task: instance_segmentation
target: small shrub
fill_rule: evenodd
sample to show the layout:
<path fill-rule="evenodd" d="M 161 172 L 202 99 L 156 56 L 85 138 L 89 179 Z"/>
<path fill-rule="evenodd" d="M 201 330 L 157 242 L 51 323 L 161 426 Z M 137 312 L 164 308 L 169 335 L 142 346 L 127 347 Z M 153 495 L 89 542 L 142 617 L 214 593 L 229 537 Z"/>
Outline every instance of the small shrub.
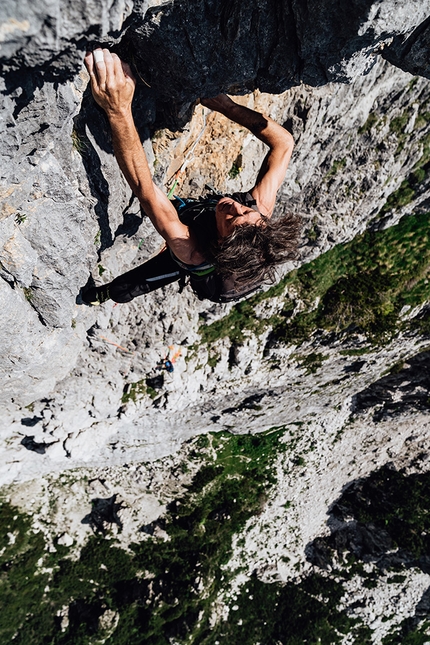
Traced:
<path fill-rule="evenodd" d="M 23 213 L 17 213 L 15 217 L 15 222 L 19 225 L 23 223 L 27 220 L 27 215 Z"/>
<path fill-rule="evenodd" d="M 374 126 L 378 123 L 379 119 L 379 116 L 374 112 L 370 112 L 368 117 L 365 123 L 358 130 L 358 134 L 362 135 L 364 134 L 368 134 Z"/>
<path fill-rule="evenodd" d="M 228 175 L 230 179 L 235 179 L 238 177 L 242 170 L 242 156 L 240 153 L 233 163 Z"/>

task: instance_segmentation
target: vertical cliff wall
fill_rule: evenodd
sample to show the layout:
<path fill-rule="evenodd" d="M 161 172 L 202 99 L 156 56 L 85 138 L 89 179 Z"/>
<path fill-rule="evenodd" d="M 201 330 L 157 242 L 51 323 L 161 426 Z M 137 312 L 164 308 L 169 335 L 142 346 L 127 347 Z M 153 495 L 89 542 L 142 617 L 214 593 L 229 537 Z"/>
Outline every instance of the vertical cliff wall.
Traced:
<path fill-rule="evenodd" d="M 201 95 L 210 95 L 224 89 L 237 93 L 256 89 L 278 93 L 302 82 L 321 87 L 329 81 L 350 82 L 372 68 L 384 46 L 397 46 L 401 39 L 420 44 L 426 32 L 426 3 L 410 2 L 407 9 L 399 2 L 355 2 L 345 11 L 340 4 L 331 2 L 313 7 L 294 3 L 208 3 L 196 6 L 180 2 L 148 8 L 147 3 L 74 3 L 73 7 L 59 1 L 46 8 L 33 3 L 5 3 L 2 7 L 2 39 L 0 55 L 3 70 L 2 157 L 1 284 L 3 303 L 2 403 L 7 406 L 13 403 L 28 404 L 48 393 L 72 369 L 85 342 L 85 331 L 95 322 L 95 313 L 76 308 L 76 297 L 104 251 L 127 239 L 140 221 L 136 209 L 127 212 L 130 196 L 114 162 L 105 119 L 89 97 L 82 65 L 82 52 L 93 43 L 112 43 L 130 61 L 140 79 L 136 102 L 136 119 L 144 139 L 158 127 L 183 123 L 190 114 L 189 105 Z M 318 117 L 313 107 L 313 124 L 308 121 L 312 92 L 297 90 L 288 98 L 273 109 L 274 116 L 287 121 L 298 139 L 306 126 L 303 144 L 321 164 L 342 163 L 343 153 L 337 161 L 319 150 L 330 142 L 332 134 L 342 140 L 347 127 L 363 128 L 379 89 L 398 83 L 395 68 L 388 68 L 380 79 L 367 82 L 372 88 L 366 103 L 360 95 L 360 110 L 351 110 L 357 93 L 368 91 L 359 81 L 356 91 L 334 90 L 344 105 L 329 107 L 330 88 L 314 95 L 325 103 Z M 361 227 L 376 214 L 390 192 L 404 178 L 415 159 L 399 155 L 390 177 L 374 178 L 387 183 L 371 204 L 360 204 Z M 294 185 L 291 176 L 285 188 L 289 197 L 301 190 L 305 197 L 293 197 L 299 209 L 320 184 L 311 174 L 319 163 L 306 163 L 307 172 L 296 164 Z M 136 254 L 122 246 L 111 254 L 110 271 L 115 274 L 123 270 Z M 165 151 L 164 158 L 179 155 L 176 134 Z M 211 176 L 200 166 L 197 193 Z M 354 235 L 356 229 L 342 235 L 332 234 L 332 244 Z M 417 71 L 426 74 L 425 66 L 421 68 L 422 54 L 416 54 Z M 141 250 L 153 250 L 156 240 L 139 246 Z M 224 179 L 232 167 L 226 162 Z M 169 178 L 157 169 L 161 181 Z M 334 124 L 321 123 L 321 119 L 332 119 Z"/>
<path fill-rule="evenodd" d="M 272 0 L 152 3 L 120 1 L 104 2 L 2 3 L 0 10 L 1 111 L 0 305 L 1 443 L 1 559 L 6 571 L 8 611 L 0 618 L 0 638 L 9 641 L 95 642 L 233 642 L 304 642 L 322 638 L 331 643 L 425 643 L 428 638 L 428 428 L 429 248 L 430 90 L 428 78 L 428 2 L 279 2 Z M 276 215 L 291 209 L 302 214 L 304 226 L 299 262 L 281 270 L 279 284 L 233 307 L 198 301 L 187 286 L 181 294 L 175 284 L 129 304 L 84 308 L 78 294 L 91 276 L 100 284 L 142 262 L 162 244 L 124 182 L 114 159 L 106 120 L 90 96 L 82 61 L 84 48 L 98 44 L 113 46 L 132 66 L 139 81 L 133 111 L 157 183 L 166 190 L 195 140 L 199 139 L 178 188 L 183 195 L 203 195 L 206 183 L 223 192 L 251 186 L 265 153 L 257 139 L 194 102 L 201 96 L 227 91 L 286 126 L 296 138 L 295 153 L 279 196 Z M 176 357 L 171 375 L 158 366 L 167 353 Z"/>

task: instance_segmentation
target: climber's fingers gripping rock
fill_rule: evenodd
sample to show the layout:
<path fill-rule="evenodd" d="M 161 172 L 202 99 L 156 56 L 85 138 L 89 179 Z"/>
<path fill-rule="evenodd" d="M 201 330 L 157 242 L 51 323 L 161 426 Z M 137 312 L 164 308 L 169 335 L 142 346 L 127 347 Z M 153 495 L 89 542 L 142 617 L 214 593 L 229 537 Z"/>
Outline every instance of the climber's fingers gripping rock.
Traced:
<path fill-rule="evenodd" d="M 226 94 L 220 94 L 212 98 L 201 98 L 200 101 L 201 104 L 209 109 L 221 112 L 225 109 L 230 107 L 234 103 Z"/>
<path fill-rule="evenodd" d="M 91 52 L 87 52 L 84 61 L 90 76 L 92 92 L 95 100 L 106 112 L 108 116 L 124 114 L 130 111 L 135 87 L 135 80 L 128 64 L 122 61 L 116 54 L 112 53 L 107 49 L 98 48 Z"/>

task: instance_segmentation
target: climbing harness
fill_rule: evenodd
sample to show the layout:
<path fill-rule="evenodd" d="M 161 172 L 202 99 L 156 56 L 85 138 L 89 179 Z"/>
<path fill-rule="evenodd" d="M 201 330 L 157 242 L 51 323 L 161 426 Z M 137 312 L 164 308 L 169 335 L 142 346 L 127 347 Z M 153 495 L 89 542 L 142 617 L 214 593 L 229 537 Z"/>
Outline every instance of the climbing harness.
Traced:
<path fill-rule="evenodd" d="M 236 283 L 234 276 L 224 277 L 217 273 L 216 268 L 209 260 L 197 266 L 186 266 L 171 253 L 174 260 L 184 271 L 194 292 L 200 300 L 208 299 L 214 302 L 234 302 L 253 293 L 262 287 L 261 280 L 240 285 Z M 204 249 L 216 233 L 215 210 L 217 204 L 222 195 L 218 194 L 213 194 L 204 199 L 198 200 L 189 198 L 183 199 L 176 196 L 172 202 L 178 212 L 179 220 L 193 230 L 199 240 L 203 235 L 202 244 Z M 255 199 L 248 193 L 234 193 L 230 196 L 236 201 L 258 211 Z"/>

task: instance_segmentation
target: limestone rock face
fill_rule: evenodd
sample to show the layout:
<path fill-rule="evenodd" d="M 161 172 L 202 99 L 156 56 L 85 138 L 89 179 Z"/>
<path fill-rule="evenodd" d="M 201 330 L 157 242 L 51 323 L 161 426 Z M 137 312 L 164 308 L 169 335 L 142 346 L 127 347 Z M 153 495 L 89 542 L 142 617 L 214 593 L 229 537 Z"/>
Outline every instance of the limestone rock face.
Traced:
<path fill-rule="evenodd" d="M 134 5 L 113 5 L 102 14 L 95 8 L 92 18 L 77 6 L 57 13 L 63 17 L 62 26 L 45 17 L 46 28 L 39 28 L 43 15 L 30 9 L 23 29 L 20 14 L 5 25 L 3 109 L 1 127 L 2 178 L 1 261 L 3 346 L 1 402 L 7 414 L 5 440 L 28 415 L 19 406 L 34 404 L 34 441 L 48 445 L 54 470 L 71 463 L 70 457 L 93 459 L 93 452 L 85 450 L 89 430 L 99 449 L 116 433 L 128 445 L 137 430 L 135 458 L 163 455 L 182 438 L 211 426 L 220 409 L 235 409 L 264 384 L 272 391 L 264 369 L 265 336 L 248 340 L 242 347 L 220 342 L 216 368 L 207 365 L 208 349 L 203 346 L 194 353 L 189 347 L 200 343 L 199 314 L 209 323 L 226 314 L 230 308 L 197 301 L 188 288 L 179 296 L 175 285 L 127 305 L 106 305 L 99 311 L 79 305 L 79 291 L 91 274 L 102 283 L 138 264 L 158 249 L 161 241 L 132 199 L 113 157 L 107 123 L 86 89 L 88 79 L 77 56 L 85 32 L 90 42 L 110 35 L 144 81 L 139 82 L 135 117 L 159 186 L 169 187 L 189 148 L 201 136 L 182 178 L 181 194 L 199 196 L 208 182 L 220 192 L 251 187 L 265 153 L 263 145 L 240 128 L 198 106 L 183 133 L 162 128 L 148 141 L 156 125 L 184 121 L 189 102 L 202 93 L 259 88 L 278 92 L 305 79 L 317 88 L 302 84 L 276 97 L 257 91 L 238 100 L 267 113 L 294 132 L 296 152 L 279 196 L 278 213 L 292 208 L 304 215 L 305 233 L 300 262 L 310 260 L 337 243 L 350 240 L 369 225 L 383 228 L 428 200 L 428 176 L 421 177 L 408 204 L 380 211 L 421 159 L 429 129 L 425 116 L 430 92 L 426 80 L 412 78 L 373 54 L 377 42 L 385 43 L 390 14 L 393 34 L 408 34 L 425 16 L 423 3 L 412 3 L 406 15 L 401 4 L 386 2 L 379 6 L 358 4 L 346 17 L 336 4 L 305 10 L 298 4 L 280 9 L 278 4 L 192 6 L 189 2 L 158 6 Z M 136 384 L 155 377 L 157 365 L 172 344 L 180 355 L 173 379 L 166 378 L 155 399 L 135 397 Z M 282 388 L 277 393 L 276 412 L 257 422 L 255 429 L 295 413 Z M 160 435 L 150 451 L 140 445 L 141 424 Z M 162 410 L 185 410 L 166 426 Z M 224 402 L 233 380 L 238 388 L 233 401 Z M 61 57 L 52 47 L 53 34 L 58 34 Z M 229 414 L 239 428 L 242 424 L 236 412 Z M 207 418 L 196 417 L 196 410 L 208 410 Z M 259 43 L 258 61 L 249 53 Z M 204 42 L 191 46 L 203 32 Z M 295 29 L 295 38 L 281 31 Z M 69 10 L 77 19 L 64 20 Z M 327 84 L 328 79 L 352 82 Z"/>
<path fill-rule="evenodd" d="M 335 344 L 327 355 L 327 338 L 310 337 L 295 358 L 295 345 L 274 346 L 270 325 L 234 343 L 227 334 L 208 344 L 201 339 L 205 327 L 226 317 L 232 307 L 197 301 L 188 286 L 180 295 L 175 285 L 125 305 L 106 304 L 98 310 L 81 306 L 78 293 L 92 275 L 100 284 L 140 263 L 160 248 L 161 241 L 133 199 L 113 156 L 107 122 L 91 98 L 81 56 L 88 43 L 111 42 L 136 70 L 138 85 L 135 108 L 136 121 L 158 184 L 168 189 L 189 150 L 199 140 L 181 178 L 180 194 L 200 196 L 208 183 L 221 192 L 251 187 L 265 154 L 263 145 L 243 129 L 197 105 L 184 130 L 167 129 L 187 122 L 191 103 L 199 96 L 225 90 L 247 94 L 237 100 L 269 114 L 293 132 L 297 147 L 279 197 L 277 214 L 293 209 L 302 214 L 305 227 L 299 265 L 370 228 L 376 230 L 395 224 L 404 215 L 426 209 L 429 198 L 428 152 L 430 88 L 426 79 L 412 76 L 380 58 L 397 56 L 399 65 L 413 59 L 416 73 L 427 74 L 422 53 L 425 44 L 427 3 L 399 1 L 377 2 L 334 3 L 316 4 L 266 2 L 236 3 L 133 3 L 85 4 L 50 3 L 47 9 L 33 4 L 3 4 L 0 54 L 3 66 L 0 150 L 1 156 L 0 274 L 1 314 L 0 399 L 4 415 L 2 441 L 14 453 L 12 469 L 5 463 L 2 482 L 85 464 L 156 458 L 175 450 L 185 438 L 212 429 L 258 430 L 341 406 L 329 415 L 331 427 L 342 427 L 348 406 L 403 355 L 413 356 L 426 342 L 413 334 L 361 364 L 341 357 Z M 250 315 L 262 320 L 283 312 L 285 293 L 259 304 Z M 307 354 L 326 355 L 324 386 L 302 366 Z M 177 356 L 174 374 L 163 374 L 158 366 L 167 353 Z M 298 298 L 295 313 L 304 305 Z"/>
<path fill-rule="evenodd" d="M 236 505 L 235 482 L 254 476 L 260 497 L 243 496 L 245 512 L 230 535 L 229 562 L 220 556 L 228 583 L 211 596 L 210 625 L 223 625 L 239 609 L 241 588 L 275 581 L 288 591 L 291 580 L 316 569 L 326 572 L 348 556 L 364 560 L 348 570 L 338 608 L 373 630 L 368 642 L 380 643 L 394 629 L 415 627 L 428 612 L 429 556 L 406 550 L 428 531 L 418 492 L 416 514 L 397 553 L 393 548 L 398 518 L 392 519 L 391 481 L 401 492 L 404 482 L 415 491 L 427 486 L 428 465 L 429 337 L 428 239 L 423 222 L 430 205 L 429 0 L 284 1 L 272 0 L 143 1 L 133 0 L 5 2 L 0 6 L 0 200 L 0 405 L 2 410 L 0 484 L 7 499 L 32 515 L 34 532 L 44 534 L 49 555 L 59 546 L 76 558 L 92 532 L 107 534 L 124 547 L 153 538 L 162 544 L 180 519 L 187 485 L 196 485 L 196 495 L 214 495 L 205 485 L 222 476 L 220 491 L 231 484 L 230 508 L 205 501 L 209 522 L 228 522 Z M 195 103 L 198 98 L 228 91 L 241 103 L 270 115 L 293 133 L 297 147 L 279 194 L 275 216 L 293 210 L 304 218 L 298 261 L 280 269 L 281 285 L 235 306 L 198 301 L 188 285 L 181 293 L 175 284 L 126 304 L 83 307 L 79 292 L 91 279 L 100 285 L 141 263 L 161 248 L 162 241 L 134 199 L 114 159 L 107 119 L 92 99 L 82 61 L 85 48 L 100 44 L 112 47 L 131 64 L 137 78 L 134 118 L 158 186 L 168 191 L 179 176 L 178 195 L 201 197 L 210 188 L 225 193 L 252 187 L 266 152 L 262 143 L 239 126 Z M 360 506 L 364 493 L 375 499 L 374 489 L 385 491 L 384 530 L 374 526 Z M 100 638 L 107 639 L 121 618 L 108 604 L 96 608 Z M 68 600 L 55 616 L 62 632 L 77 625 L 80 605 Z M 158 588 L 144 565 L 127 592 L 127 598 L 147 587 L 144 603 Z M 394 564 L 407 568 L 407 575 L 391 580 L 384 569 Z M 162 369 L 166 356 L 175 361 L 172 374 Z M 200 539 L 206 529 L 201 521 L 191 532 Z M 219 641 L 238 642 L 234 637 L 221 633 Z M 195 588 L 204 591 L 204 579 L 195 579 Z"/>
<path fill-rule="evenodd" d="M 72 3 L 56 0 L 48 2 L 32 2 L 28 0 L 20 0 L 19 4 L 11 0 L 6 0 L 2 4 L 0 17 L 1 23 L 1 48 L 0 59 L 7 70 L 22 71 L 31 70 L 64 79 L 69 74 L 78 70 L 81 64 L 82 49 L 90 39 L 112 37 L 120 34 L 126 20 L 135 6 L 131 0 L 110 0 L 103 2 L 78 0 Z"/>
<path fill-rule="evenodd" d="M 303 82 L 322 88 L 313 90 L 302 85 L 276 100 L 251 99 L 257 108 L 266 109 L 293 131 L 299 150 L 279 199 L 281 208 L 295 206 L 311 219 L 319 240 L 303 253 L 315 255 L 334 243 L 350 238 L 372 218 L 408 172 L 420 152 L 416 131 L 412 132 L 411 153 L 392 160 L 393 148 L 397 143 L 387 121 L 398 113 L 409 110 L 409 127 L 412 131 L 418 103 L 425 100 L 421 80 L 409 93 L 405 79 L 392 67 L 381 68 L 377 53 L 387 43 L 403 62 L 407 53 L 396 48 L 400 38 L 419 47 L 414 70 L 420 73 L 428 4 L 421 2 L 354 2 L 345 9 L 343 3 L 285 4 L 267 1 L 250 3 L 176 3 L 150 6 L 142 2 L 78 3 L 56 2 L 41 6 L 36 3 L 2 3 L 0 58 L 3 66 L 1 137 L 2 189 L 0 274 L 4 282 L 4 338 L 16 335 L 13 369 L 6 352 L 2 354 L 2 368 L 15 392 L 14 401 L 27 404 L 40 395 L 44 382 L 55 383 L 74 367 L 80 350 L 73 350 L 72 361 L 63 346 L 85 347 L 85 332 L 96 320 L 95 313 L 75 304 L 79 291 L 91 272 L 114 276 L 158 247 L 157 237 L 145 222 L 139 234 L 135 233 L 142 220 L 113 159 L 106 121 L 88 95 L 86 74 L 82 70 L 82 52 L 89 43 L 116 42 L 119 52 L 132 63 L 139 78 L 135 119 L 144 139 L 158 125 L 185 123 L 190 101 L 225 90 L 237 93 L 255 89 L 277 93 Z M 236 131 L 235 140 L 225 133 L 227 149 L 216 151 L 208 128 L 205 146 L 187 172 L 182 191 L 199 195 L 207 181 L 230 190 L 235 183 L 227 176 L 239 153 L 246 162 L 238 180 L 243 186 L 252 181 L 264 151 L 258 143 Z M 155 160 L 157 182 L 166 183 L 200 127 L 197 115 L 190 131 L 168 137 Z M 363 127 L 376 101 L 384 123 L 376 137 L 382 142 L 374 159 L 363 162 L 371 141 L 348 142 L 353 154 L 335 156 L 334 151 L 344 148 L 346 134 Z M 30 364 L 33 319 L 37 320 L 42 336 L 50 339 L 53 366 L 48 376 L 42 363 Z M 21 304 L 14 331 L 8 314 L 17 296 Z M 201 172 L 208 153 L 218 166 L 218 174 Z M 328 227 L 319 221 L 329 211 L 337 212 L 338 223 Z M 362 180 L 345 181 L 346 173 L 354 175 L 358 163 Z M 2 389 L 2 405 L 10 405 L 10 391 Z M 354 82 L 353 86 L 326 85 L 328 81 Z M 61 330 L 61 343 L 51 343 L 55 330 Z M 381 164 L 381 171 L 369 171 L 369 164 Z M 418 201 L 423 201 L 427 189 L 424 184 Z M 376 128 L 367 129 L 367 136 L 376 136 Z M 227 133 L 228 124 L 213 125 Z M 329 176 L 325 197 L 323 176 Z M 409 57 L 416 50 L 405 44 Z M 338 190 L 338 181 L 350 191 Z M 343 173 L 333 173 L 339 163 Z M 348 220 L 343 215 L 358 212 Z"/>
<path fill-rule="evenodd" d="M 346 5 L 342 2 L 280 3 L 275 0 L 253 1 L 245 5 L 239 1 L 229 2 L 208 2 L 203 4 L 179 3 L 169 6 L 153 7 L 147 13 L 141 27 L 134 22 L 127 35 L 135 49 L 137 58 L 146 72 L 146 80 L 170 106 L 201 96 L 211 96 L 221 91 L 250 91 L 257 88 L 265 92 L 278 93 L 301 82 L 315 86 L 323 85 L 330 81 L 347 82 L 368 71 L 374 63 L 376 54 L 396 36 L 405 37 L 428 17 L 429 4 L 416 1 L 406 5 L 396 0 L 384 2 L 365 2 L 358 0 Z"/>

